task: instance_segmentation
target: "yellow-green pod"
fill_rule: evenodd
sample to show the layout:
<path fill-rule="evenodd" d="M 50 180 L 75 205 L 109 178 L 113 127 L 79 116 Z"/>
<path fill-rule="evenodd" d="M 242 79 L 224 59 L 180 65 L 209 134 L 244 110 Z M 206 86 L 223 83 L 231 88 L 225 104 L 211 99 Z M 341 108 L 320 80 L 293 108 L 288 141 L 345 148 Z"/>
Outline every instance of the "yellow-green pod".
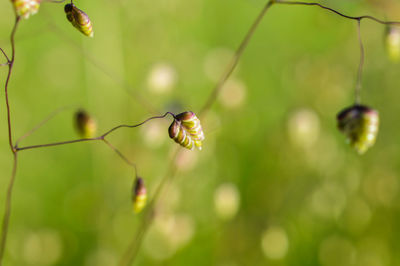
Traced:
<path fill-rule="evenodd" d="M 137 177 L 134 184 L 132 192 L 132 195 L 133 209 L 135 213 L 138 213 L 142 211 L 146 205 L 147 201 L 147 191 L 142 178 L 138 177 Z"/>
<path fill-rule="evenodd" d="M 194 113 L 189 111 L 190 112 L 184 112 L 179 114 L 175 116 L 173 123 L 169 126 L 169 134 L 170 138 L 174 139 L 177 143 L 186 148 L 191 150 L 195 147 L 201 150 L 202 146 L 202 142 L 204 139 L 204 134 L 199 120 Z"/>
<path fill-rule="evenodd" d="M 66 4 L 64 8 L 67 18 L 75 28 L 76 28 L 85 35 L 89 37 L 93 37 L 94 33 L 92 28 L 92 24 L 90 19 L 86 13 L 79 9 L 73 4 L 72 3 L 70 4 Z"/>
<path fill-rule="evenodd" d="M 33 15 L 37 13 L 39 9 L 40 5 L 40 0 L 11 0 L 12 4 L 13 4 L 16 15 L 22 17 L 26 19 L 29 18 L 30 15 Z"/>
<path fill-rule="evenodd" d="M 95 120 L 85 111 L 83 110 L 79 110 L 75 115 L 75 123 L 78 134 L 83 138 L 92 138 L 95 136 L 97 129 L 97 124 Z"/>
<path fill-rule="evenodd" d="M 400 28 L 397 26 L 387 26 L 385 34 L 385 39 L 384 37 L 386 51 L 388 56 L 391 61 L 396 62 L 400 61 Z"/>
<path fill-rule="evenodd" d="M 360 154 L 365 153 L 369 148 L 373 146 L 376 140 L 378 132 L 379 126 L 379 115 L 377 111 L 373 109 L 366 106 L 360 105 L 355 105 L 350 107 L 343 110 L 337 115 L 338 127 L 341 132 L 346 135 L 349 142 L 352 147 Z"/>

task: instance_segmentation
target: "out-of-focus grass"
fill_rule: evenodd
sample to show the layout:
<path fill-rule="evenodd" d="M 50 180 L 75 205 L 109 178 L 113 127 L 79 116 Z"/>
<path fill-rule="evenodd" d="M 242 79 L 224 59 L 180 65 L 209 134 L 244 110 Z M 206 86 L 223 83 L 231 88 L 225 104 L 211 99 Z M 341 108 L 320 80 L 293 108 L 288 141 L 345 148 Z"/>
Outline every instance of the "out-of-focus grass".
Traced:
<path fill-rule="evenodd" d="M 398 67 L 386 58 L 382 41 L 384 26 L 369 22 L 362 22 L 362 33 L 366 50 L 366 61 L 363 83 L 362 101 L 380 111 L 381 127 L 376 146 L 360 157 L 346 145 L 344 138 L 336 129 L 335 114 L 352 103 L 359 55 L 355 23 L 313 7 L 273 6 L 261 24 L 235 72 L 210 113 L 203 121 L 206 138 L 203 151 L 184 152 L 178 160 L 179 174 L 158 205 L 159 215 L 147 236 L 136 265 L 344 265 L 375 266 L 400 264 L 398 237 L 399 180 L 398 109 Z M 122 78 L 129 82 L 132 91 L 141 95 L 162 113 L 166 110 L 178 112 L 186 110 L 198 112 L 230 57 L 264 3 L 260 1 L 224 0 L 184 0 L 82 1 L 74 3 L 90 14 L 96 36 L 89 40 L 75 30 L 65 18 L 62 5 L 42 3 L 40 13 L 21 23 L 17 36 L 17 56 L 10 89 L 14 134 L 19 137 L 55 109 L 65 105 L 82 106 L 97 118 L 100 133 L 120 123 L 136 123 L 150 116 L 149 112 L 115 81 Z M 141 217 L 132 213 L 130 192 L 133 181 L 132 170 L 102 143 L 83 143 L 21 153 L 14 194 L 13 209 L 5 265 L 115 265 L 137 228 Z M 142 128 L 120 130 L 109 139 L 138 164 L 140 175 L 145 179 L 151 196 L 170 163 L 170 148 L 175 145 L 167 136 L 168 120 L 152 122 Z M 25 145 L 76 138 L 70 108 L 22 143 Z M 2 92 L 0 148 L 0 212 L 3 212 L 6 187 L 11 169 L 11 159 L 6 132 L 4 97 Z M 368 14 L 395 19 L 390 12 L 363 1 L 324 1 L 324 3 L 352 15 Z M 0 46 L 9 50 L 8 38 L 14 15 L 8 0 L 0 4 Z M 1 67 L 0 76 L 4 80 L 7 68 Z M 113 78 L 104 73 L 105 68 Z"/>

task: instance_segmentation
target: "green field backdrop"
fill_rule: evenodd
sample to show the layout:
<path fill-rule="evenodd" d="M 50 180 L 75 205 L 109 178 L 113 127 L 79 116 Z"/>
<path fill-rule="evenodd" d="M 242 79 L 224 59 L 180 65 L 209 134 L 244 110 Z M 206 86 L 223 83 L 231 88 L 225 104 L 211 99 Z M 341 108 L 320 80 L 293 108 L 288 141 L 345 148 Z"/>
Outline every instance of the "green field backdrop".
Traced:
<path fill-rule="evenodd" d="M 167 130 L 172 119 L 155 120 L 137 129 L 121 129 L 108 139 L 137 164 L 139 173 L 145 180 L 150 199 L 172 163 L 177 165 L 178 172 L 156 205 L 156 217 L 144 240 L 135 265 L 214 266 L 400 266 L 400 185 L 399 104 L 400 64 L 393 63 L 387 58 L 383 41 L 385 26 L 369 21 L 362 21 L 362 35 L 366 51 L 362 101 L 380 112 L 381 124 L 376 145 L 361 157 L 350 148 L 336 126 L 336 114 L 353 103 L 359 55 L 356 21 L 347 20 L 316 7 L 275 5 L 270 9 L 251 41 L 238 66 L 202 123 L 206 138 L 201 151 L 182 151 L 175 162 L 170 159 L 178 145 L 169 139 Z M 22 142 L 22 146 L 79 138 L 74 130 L 73 115 L 78 108 L 84 108 L 97 120 L 99 134 L 121 123 L 135 124 L 155 114 L 200 110 L 248 29 L 266 2 L 259 0 L 78 0 L 74 3 L 91 17 L 95 34 L 93 39 L 81 35 L 66 19 L 62 4 L 42 2 L 39 13 L 22 22 L 16 36 L 16 60 L 9 89 L 15 138 L 21 136 L 59 107 L 67 108 L 37 132 Z M 20 152 L 4 266 L 116 266 L 135 233 L 144 215 L 132 212 L 131 192 L 134 176 L 132 169 L 104 144 L 93 142 Z M 383 19 L 400 20 L 399 1 L 331 0 L 322 3 L 350 15 L 370 14 Z M 6 191 L 12 167 L 12 156 L 8 144 L 4 90 L 0 91 L 0 213 L 3 214 Z M 10 51 L 9 35 L 14 21 L 14 13 L 10 1 L 0 1 L 0 47 Z M 0 82 L 4 85 L 8 67 L 0 67 Z"/>

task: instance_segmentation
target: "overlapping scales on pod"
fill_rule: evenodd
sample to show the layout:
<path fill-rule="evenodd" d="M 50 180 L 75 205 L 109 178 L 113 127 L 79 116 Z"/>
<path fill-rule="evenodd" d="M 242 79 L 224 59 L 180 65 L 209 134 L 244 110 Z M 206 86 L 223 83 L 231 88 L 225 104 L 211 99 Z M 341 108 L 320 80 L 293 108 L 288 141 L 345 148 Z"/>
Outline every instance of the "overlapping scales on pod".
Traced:
<path fill-rule="evenodd" d="M 169 136 L 177 143 L 186 148 L 191 150 L 196 146 L 200 151 L 202 147 L 202 142 L 205 138 L 200 121 L 193 112 L 187 111 L 189 112 L 184 112 L 179 114 L 175 116 L 173 123 L 169 126 Z"/>
<path fill-rule="evenodd" d="M 17 15 L 26 19 L 29 18 L 30 15 L 33 15 L 37 13 L 39 9 L 40 5 L 40 0 L 11 0 L 12 3 L 14 7 L 14 9 Z"/>
<path fill-rule="evenodd" d="M 360 154 L 365 153 L 368 149 L 374 145 L 378 133 L 379 123 L 379 115 L 377 111 L 369 107 L 362 105 L 354 105 L 343 110 L 337 115 L 338 127 L 341 132 L 346 135 L 351 146 Z"/>
<path fill-rule="evenodd" d="M 86 13 L 79 9 L 73 4 L 72 3 L 70 4 L 66 4 L 64 8 L 67 18 L 75 28 L 76 28 L 85 35 L 89 37 L 93 37 L 94 33 L 92 28 L 92 24 L 90 19 Z"/>
<path fill-rule="evenodd" d="M 146 187 L 145 187 L 143 179 L 139 177 L 137 177 L 134 184 L 132 192 L 132 196 L 133 208 L 135 213 L 138 213 L 142 211 L 146 205 L 147 201 L 147 194 Z"/>

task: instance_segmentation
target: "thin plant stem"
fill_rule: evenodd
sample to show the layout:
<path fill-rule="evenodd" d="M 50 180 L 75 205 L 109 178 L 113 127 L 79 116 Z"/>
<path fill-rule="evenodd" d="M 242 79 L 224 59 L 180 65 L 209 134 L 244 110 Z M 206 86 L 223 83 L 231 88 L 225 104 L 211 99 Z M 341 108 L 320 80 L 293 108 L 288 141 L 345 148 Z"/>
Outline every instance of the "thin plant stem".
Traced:
<path fill-rule="evenodd" d="M 362 79 L 363 67 L 364 66 L 365 54 L 364 47 L 361 34 L 361 19 L 357 21 L 357 27 L 358 37 L 360 49 L 360 59 L 357 77 L 356 89 L 355 92 L 355 104 L 360 104 L 361 100 Z"/>
<path fill-rule="evenodd" d="M 164 189 L 167 184 L 171 183 L 177 172 L 177 168 L 175 162 L 181 150 L 177 149 L 173 154 L 168 169 L 166 173 L 163 177 L 154 194 L 151 201 L 146 209 L 141 222 L 128 247 L 124 253 L 118 265 L 121 266 L 128 266 L 133 264 L 135 260 L 143 242 L 145 236 L 156 214 L 155 208 L 159 198 L 160 198 Z"/>
<path fill-rule="evenodd" d="M 227 67 L 225 72 L 221 77 L 216 85 L 209 95 L 206 101 L 202 107 L 199 113 L 200 116 L 204 115 L 211 107 L 216 100 L 219 93 L 226 82 L 232 74 L 236 67 L 248 44 L 266 13 L 275 1 L 272 0 L 267 2 L 267 3 L 256 18 L 246 35 L 237 49 L 231 61 Z"/>
<path fill-rule="evenodd" d="M 9 224 L 11 212 L 12 194 L 16 176 L 17 167 L 17 163 L 18 153 L 14 151 L 13 156 L 13 165 L 12 172 L 7 191 L 7 193 L 5 205 L 5 210 L 3 218 L 2 230 L 0 242 L 0 266 L 2 265 L 5 249 L 8 233 Z"/>
<path fill-rule="evenodd" d="M 132 162 L 120 151 L 108 141 L 107 140 L 103 138 L 104 139 L 102 139 L 104 143 L 108 146 L 114 151 L 118 154 L 117 155 L 129 165 L 133 167 L 134 167 L 136 173 L 136 164 Z"/>
<path fill-rule="evenodd" d="M 8 232 L 9 222 L 11 213 L 12 195 L 14 185 L 16 176 L 17 164 L 17 152 L 14 147 L 12 138 L 11 117 L 11 112 L 8 94 L 8 89 L 11 76 L 15 59 L 15 36 L 18 25 L 21 17 L 17 16 L 11 34 L 10 38 L 11 46 L 11 58 L 8 65 L 9 68 L 5 84 L 5 96 L 7 115 L 8 138 L 11 151 L 13 154 L 13 160 L 14 160 L 12 173 L 11 175 L 7 192 L 6 201 L 5 212 L 4 212 L 2 229 L 0 241 L 0 266 L 2 265 Z M 3 54 L 8 58 L 4 51 L 2 50 Z"/>
<path fill-rule="evenodd" d="M 0 50 L 5 57 L 8 62 L 10 61 L 9 57 L 7 55 L 4 50 L 0 47 Z"/>
<path fill-rule="evenodd" d="M 74 107 L 72 106 L 63 106 L 54 111 L 38 124 L 33 128 L 25 134 L 18 139 L 17 140 L 15 144 L 15 146 L 18 146 L 20 142 L 30 136 L 34 133 L 49 121 L 57 115 L 65 110 Z"/>
<path fill-rule="evenodd" d="M 342 17 L 353 20 L 359 20 L 368 19 L 381 24 L 388 25 L 400 25 L 400 22 L 396 21 L 385 21 L 372 16 L 367 15 L 359 16 L 350 16 L 340 12 L 332 8 L 323 5 L 318 3 L 312 2 L 291 1 L 283 0 L 274 0 L 274 3 L 278 4 L 293 5 L 314 6 L 316 6 L 334 13 Z"/>
<path fill-rule="evenodd" d="M 166 112 L 164 115 L 151 117 L 140 123 L 135 125 L 120 125 L 113 128 L 108 131 L 101 136 L 104 137 L 105 137 L 116 130 L 120 129 L 121 128 L 133 128 L 138 127 L 146 123 L 151 120 L 156 119 L 160 119 L 165 118 L 168 114 L 175 118 L 175 115 L 171 112 Z"/>
<path fill-rule="evenodd" d="M 85 142 L 93 141 L 104 140 L 106 136 L 121 128 L 135 128 L 141 126 L 146 123 L 152 120 L 156 119 L 160 119 L 164 118 L 169 114 L 174 117 L 175 116 L 172 112 L 167 112 L 163 115 L 159 116 L 154 116 L 147 119 L 140 123 L 133 125 L 119 125 L 109 130 L 100 136 L 98 137 L 92 138 L 78 139 L 66 141 L 57 142 L 51 143 L 34 145 L 22 147 L 15 147 L 15 151 L 20 151 L 34 149 L 41 148 L 58 146 L 70 144 L 74 143 Z"/>
<path fill-rule="evenodd" d="M 51 15 L 46 16 L 49 20 L 48 24 L 50 29 L 57 34 L 60 38 L 69 43 L 81 53 L 83 57 L 84 57 L 96 68 L 112 80 L 130 96 L 147 111 L 151 114 L 159 113 L 159 110 L 155 107 L 140 94 L 137 89 L 133 88 L 127 80 L 123 77 L 119 76 L 108 68 L 107 66 L 99 61 L 92 55 L 73 40 L 66 35 L 51 19 L 50 21 Z"/>
<path fill-rule="evenodd" d="M 9 100 L 8 93 L 8 89 L 12 71 L 15 59 L 15 35 L 18 25 L 20 21 L 20 17 L 18 16 L 17 15 L 14 26 L 12 30 L 10 39 L 11 43 L 11 47 L 12 51 L 11 55 L 11 59 L 9 62 L 9 69 L 6 80 L 5 87 L 5 96 L 7 113 L 8 131 L 8 135 L 10 148 L 13 153 L 15 153 L 15 151 L 12 138 L 11 115 L 10 105 Z"/>

